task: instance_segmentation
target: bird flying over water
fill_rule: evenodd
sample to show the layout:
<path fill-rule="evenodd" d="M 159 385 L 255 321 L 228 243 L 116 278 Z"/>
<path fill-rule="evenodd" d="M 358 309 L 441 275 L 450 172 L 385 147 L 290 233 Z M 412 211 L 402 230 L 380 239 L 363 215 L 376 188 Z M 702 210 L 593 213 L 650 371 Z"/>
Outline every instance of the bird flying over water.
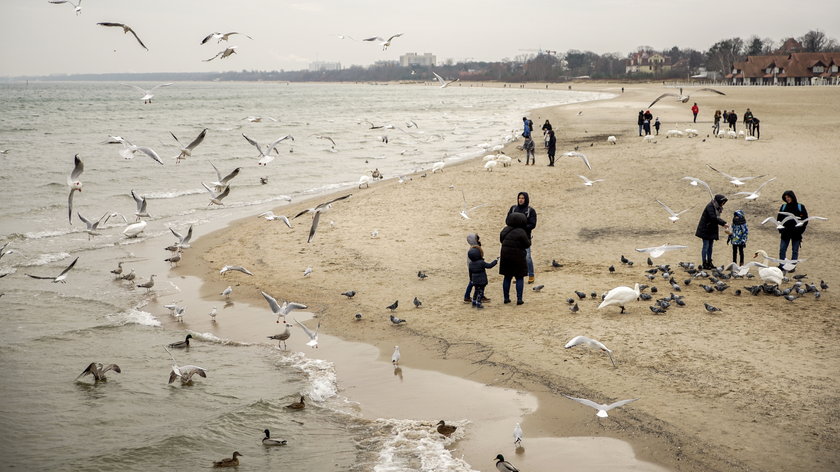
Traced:
<path fill-rule="evenodd" d="M 223 59 L 228 57 L 236 53 L 237 46 L 230 46 L 225 49 L 209 59 L 203 60 L 203 62 L 209 62 L 217 58 Z"/>
<path fill-rule="evenodd" d="M 27 274 L 26 275 L 32 278 L 39 279 L 50 280 L 54 283 L 66 283 L 67 274 L 75 265 L 78 260 L 78 257 L 71 262 L 69 266 L 62 271 L 58 276 L 38 276 Z"/>
<path fill-rule="evenodd" d="M 81 14 L 82 10 L 81 8 L 81 4 L 82 0 L 78 0 L 78 3 L 73 3 L 72 1 L 68 0 L 49 0 L 49 3 L 56 4 L 64 4 L 66 3 L 74 7 L 75 12 L 77 16 Z"/>
<path fill-rule="evenodd" d="M 310 339 L 306 344 L 307 345 L 313 348 L 318 348 L 318 332 L 320 328 L 320 319 L 315 331 L 313 332 L 302 323 L 295 319 L 294 321 L 301 327 Z"/>
<path fill-rule="evenodd" d="M 140 99 L 146 104 L 151 103 L 154 96 L 152 92 L 156 89 L 161 87 L 165 87 L 173 85 L 173 83 L 168 83 L 160 84 L 155 86 L 150 89 L 144 89 L 138 86 L 130 84 L 123 84 L 122 85 L 135 88 L 144 94 Z M 124 140 L 123 140 L 118 136 L 112 136 L 113 140 L 125 144 Z"/>
<path fill-rule="evenodd" d="M 391 36 L 386 40 L 381 37 L 374 37 L 363 39 L 361 41 L 369 41 L 376 42 L 382 46 L 383 51 L 387 49 L 391 44 L 392 40 L 403 35 L 403 33 L 399 33 Z"/>
<path fill-rule="evenodd" d="M 109 22 L 99 22 L 98 25 L 109 27 L 118 27 L 122 28 L 124 33 L 126 34 L 130 32 L 141 46 L 148 51 L 148 49 L 133 29 L 127 25 L 121 23 Z"/>
<path fill-rule="evenodd" d="M 265 147 L 265 151 L 258 142 L 242 134 L 245 139 L 259 151 L 261 158 L 257 165 L 266 165 L 275 159 L 271 154 L 271 152 L 279 153 L 276 149 L 277 144 L 287 139 L 294 141 L 294 139 L 290 134 L 277 139 Z"/>
<path fill-rule="evenodd" d="M 181 143 L 179 139 L 171 131 L 170 133 L 180 147 L 180 151 L 179 155 L 175 157 L 176 163 L 180 163 L 180 160 L 185 159 L 191 155 L 192 150 L 200 144 L 204 139 L 206 135 L 207 129 L 206 127 L 189 145 L 185 146 Z"/>
<path fill-rule="evenodd" d="M 84 170 L 84 166 L 83 162 L 79 157 L 77 153 L 74 158 L 74 169 L 68 177 L 67 179 L 67 183 L 70 188 L 70 192 L 68 198 L 68 216 L 70 224 L 72 225 L 73 201 L 74 192 L 81 192 L 83 184 L 80 180 L 80 177 Z"/>
<path fill-rule="evenodd" d="M 461 79 L 447 80 L 446 80 L 439 75 L 433 71 L 432 72 L 436 79 L 440 84 L 440 88 L 445 88 L 453 83 L 457 82 Z"/>

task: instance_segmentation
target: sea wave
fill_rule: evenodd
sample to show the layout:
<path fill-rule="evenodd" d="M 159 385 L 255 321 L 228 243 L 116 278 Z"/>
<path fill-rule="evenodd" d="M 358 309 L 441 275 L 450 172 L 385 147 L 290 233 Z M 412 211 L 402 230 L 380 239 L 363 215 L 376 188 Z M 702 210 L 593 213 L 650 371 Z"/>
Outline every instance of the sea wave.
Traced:
<path fill-rule="evenodd" d="M 393 472 L 409 470 L 428 471 L 470 472 L 474 470 L 462 459 L 454 457 L 451 451 L 445 447 L 464 436 L 464 431 L 467 421 L 452 423 L 459 428 L 448 439 L 437 432 L 435 426 L 427 422 L 412 420 L 378 419 L 376 422 L 392 430 L 392 434 L 386 439 L 380 450 L 378 462 L 372 469 L 376 472 Z"/>
<path fill-rule="evenodd" d="M 39 254 L 35 259 L 26 261 L 18 265 L 25 267 L 41 266 L 65 259 L 71 255 L 65 252 L 60 253 L 49 253 Z"/>
<path fill-rule="evenodd" d="M 328 361 L 310 358 L 301 352 L 297 352 L 290 355 L 286 360 L 292 367 L 299 369 L 307 376 L 310 390 L 307 394 L 311 399 L 321 402 L 329 398 L 335 397 L 338 391 L 336 374 L 334 364 Z"/>
<path fill-rule="evenodd" d="M 188 330 L 188 333 L 192 335 L 195 339 L 205 342 L 224 345 L 241 346 L 250 346 L 252 343 L 239 342 L 224 338 L 221 338 L 211 333 L 206 332 L 204 333 Z"/>
<path fill-rule="evenodd" d="M 132 309 L 114 314 L 107 315 L 106 317 L 113 325 L 120 326 L 131 324 L 136 324 L 140 325 L 157 327 L 161 326 L 161 322 L 150 313 L 133 307 Z"/>

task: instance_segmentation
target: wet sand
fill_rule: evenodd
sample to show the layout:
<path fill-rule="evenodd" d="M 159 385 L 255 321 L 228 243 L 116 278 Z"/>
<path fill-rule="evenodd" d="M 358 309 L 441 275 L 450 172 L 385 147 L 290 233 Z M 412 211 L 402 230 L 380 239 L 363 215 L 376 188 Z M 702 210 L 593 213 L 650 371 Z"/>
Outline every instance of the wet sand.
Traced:
<path fill-rule="evenodd" d="M 614 307 L 596 311 L 598 300 L 580 300 L 580 312 L 571 314 L 565 301 L 578 290 L 600 294 L 616 286 L 647 283 L 645 257 L 633 249 L 671 243 L 689 247 L 660 257 L 656 264 L 699 261 L 700 241 L 692 235 L 709 194 L 679 179 L 687 174 L 707 181 L 715 191 L 731 195 L 722 215 L 729 222 L 735 209 L 745 209 L 750 228 L 747 256 L 760 248 L 775 256 L 779 237 L 774 228 L 757 224 L 766 216 L 775 216 L 782 191 L 793 188 L 811 214 L 830 218 L 810 225 L 801 252 L 804 282 L 832 281 L 840 215 L 835 182 L 840 175 L 836 152 L 840 97 L 837 88 L 722 88 L 726 96 L 696 94 L 688 105 L 664 99 L 651 110 L 663 123 L 657 143 L 643 143 L 637 134 L 636 114 L 666 89 L 658 85 L 625 85 L 625 93 L 613 99 L 528 112 L 537 129 L 549 118 L 558 133 L 558 163 L 551 169 L 539 141 L 537 166 L 514 165 L 488 172 L 477 159 L 401 183 L 391 180 L 346 192 L 354 195 L 323 214 L 314 241 L 306 243 L 311 217 L 297 218 L 292 229 L 253 217 L 198 240 L 175 274 L 194 274 L 208 305 L 227 284 L 235 284 L 237 308 L 247 300 L 261 307 L 260 290 L 309 305 L 321 321 L 324 340 L 316 355 L 334 361 L 343 390 L 362 405 L 363 414 L 418 416 L 433 422 L 469 420 L 464 438 L 453 444 L 475 468 L 492 471 L 492 457 L 499 451 L 527 470 L 554 470 L 575 460 L 565 451 L 582 450 L 595 439 L 567 443 L 534 438 L 580 437 L 627 440 L 638 457 L 675 470 L 837 470 L 840 459 L 836 410 L 840 380 L 837 303 L 830 288 L 816 301 L 811 293 L 790 303 L 781 297 L 734 295 L 733 291 L 756 280 L 730 280 L 731 289 L 707 295 L 696 281 L 682 290 L 687 306 L 654 316 L 645 302 L 633 302 L 624 316 Z M 532 247 L 540 293 L 526 289 L 524 306 L 502 305 L 499 272 L 491 269 L 487 309 L 475 310 L 461 301 L 466 283 L 466 234 L 481 234 L 487 260 L 497 256 L 504 215 L 519 191 L 528 191 L 539 218 Z M 714 109 L 726 107 L 740 114 L 749 106 L 762 123 L 761 141 L 707 138 Z M 268 311 L 255 308 L 216 328 L 228 338 L 248 340 L 266 336 Z M 732 174 L 777 177 L 749 204 L 732 193 L 739 191 L 705 164 Z M 606 403 L 630 397 L 641 399 L 598 420 L 592 409 L 566 399 L 562 393 Z M 618 369 L 600 352 L 583 349 L 563 350 L 563 343 L 580 333 L 600 340 L 613 349 Z M 527 453 L 516 456 L 511 439 L 512 419 L 535 408 L 524 420 Z M 427 369 L 473 381 L 438 380 L 430 385 L 443 396 L 422 393 L 410 400 L 394 401 L 429 386 Z M 395 343 L 402 347 L 403 382 L 398 382 L 388 362 Z M 254 278 L 232 272 L 222 281 L 217 271 L 224 264 L 241 264 L 254 271 Z M 655 202 L 657 198 L 677 209 L 693 208 L 674 224 Z M 588 155 L 594 170 L 588 171 L 579 159 L 559 156 L 576 146 Z M 699 137 L 664 139 L 667 129 L 697 128 Z M 389 322 L 386 306 L 399 299 L 398 316 L 409 321 L 398 328 Z M 290 216 L 329 195 L 274 210 Z M 619 93 L 621 85 L 574 85 L 573 89 Z M 714 259 L 719 265 L 730 260 L 731 249 L 719 240 Z M 469 206 L 487 203 L 464 220 L 460 215 L 464 191 Z M 627 456 L 618 469 L 651 470 Z M 353 342 L 377 346 L 381 363 L 359 359 L 376 355 Z M 696 99 L 701 109 L 698 124 L 691 124 L 690 106 Z M 578 174 L 607 180 L 584 188 Z M 484 392 L 482 384 L 528 393 Z M 298 329 L 289 348 L 305 350 Z M 706 313 L 703 301 L 722 308 L 722 313 Z M 504 151 L 520 158 L 519 141 Z M 660 278 L 653 283 L 666 295 L 669 285 Z M 593 457 L 610 456 L 598 442 Z M 351 301 L 339 294 L 347 289 L 359 292 Z M 631 267 L 618 262 L 622 254 L 636 263 Z M 678 268 L 673 276 L 680 282 L 688 276 Z M 188 329 L 207 331 L 200 320 Z M 411 306 L 415 296 L 424 302 L 421 308 Z M 420 281 L 416 271 L 424 270 L 429 278 Z M 609 134 L 617 137 L 617 145 L 607 144 Z M 550 267 L 554 258 L 564 267 Z"/>

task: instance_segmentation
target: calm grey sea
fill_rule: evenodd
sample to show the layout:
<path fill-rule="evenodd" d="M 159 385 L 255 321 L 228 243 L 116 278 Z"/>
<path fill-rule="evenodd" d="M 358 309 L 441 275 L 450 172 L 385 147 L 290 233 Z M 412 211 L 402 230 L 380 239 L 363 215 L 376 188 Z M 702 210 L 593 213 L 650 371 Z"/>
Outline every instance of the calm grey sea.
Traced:
<path fill-rule="evenodd" d="M 442 447 L 430 447 L 426 425 L 397 418 L 363 420 L 340 393 L 330 364 L 297 352 L 281 352 L 273 344 L 255 345 L 195 332 L 201 344 L 178 354 L 178 362 L 210 368 L 212 375 L 186 386 L 166 383 L 171 362 L 161 346 L 181 338 L 184 332 L 163 329 L 159 314 L 146 311 L 149 294 L 129 283 L 115 281 L 108 272 L 121 260 L 137 268 L 139 282 L 148 278 L 139 246 L 172 244 L 171 228 L 183 233 L 192 224 L 197 238 L 209 227 L 264 211 L 289 198 L 296 199 L 355 184 L 361 175 L 377 168 L 387 177 L 431 167 L 433 162 L 464 159 L 485 153 L 519 130 L 523 111 L 543 106 L 602 98 L 601 94 L 463 86 L 444 88 L 414 85 L 331 85 L 259 83 L 179 83 L 157 89 L 152 104 L 142 104 L 139 91 L 118 83 L 0 83 L 0 138 L 3 196 L 0 208 L 0 243 L 12 251 L 0 263 L 0 348 L 5 379 L 0 384 L 0 446 L 4 469 L 39 470 L 199 470 L 236 448 L 248 457 L 248 465 L 261 470 L 426 470 L 424 464 L 447 464 L 447 470 L 472 470 Z M 111 218 L 91 240 L 77 216 L 68 224 L 68 179 L 76 153 L 84 160 L 83 191 L 74 195 L 74 211 L 94 220 L 107 213 L 120 213 L 133 223 L 135 207 L 130 190 L 147 198 L 149 216 L 144 234 L 130 240 L 121 234 L 126 225 L 120 217 Z M 217 180 L 210 161 L 224 174 L 241 167 L 223 207 L 212 206 L 201 183 Z M 137 145 L 153 148 L 165 161 L 162 167 L 140 152 L 130 161 L 120 156 L 120 144 L 102 144 L 111 135 L 119 135 Z M 124 371 L 99 384 L 74 378 L 91 362 L 118 363 Z M 290 133 L 295 139 L 279 144 L 279 156 L 266 166 L 258 166 L 258 152 L 241 134 L 265 144 Z M 317 403 L 317 414 L 305 409 L 297 421 L 289 422 L 283 407 L 304 391 Z M 173 132 L 185 145 L 206 128 L 206 138 L 186 161 L 176 164 Z M 265 426 L 277 437 L 294 437 L 295 446 L 271 450 L 258 443 Z M 64 285 L 24 275 L 57 275 L 77 256 L 78 262 Z M 409 429 L 414 440 L 393 440 Z M 181 290 L 174 286 L 155 287 L 171 294 Z M 264 117 L 261 122 L 249 122 L 248 116 Z M 181 298 L 197 297 L 189 293 L 176 293 Z"/>

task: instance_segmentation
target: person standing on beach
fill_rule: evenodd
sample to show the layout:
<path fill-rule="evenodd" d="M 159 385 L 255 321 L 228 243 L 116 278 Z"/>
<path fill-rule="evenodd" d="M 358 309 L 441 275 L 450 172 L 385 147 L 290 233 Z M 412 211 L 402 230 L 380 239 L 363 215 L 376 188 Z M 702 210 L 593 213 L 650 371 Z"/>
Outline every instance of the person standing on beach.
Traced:
<path fill-rule="evenodd" d="M 722 113 L 722 122 L 728 124 L 728 112 L 724 109 Z"/>
<path fill-rule="evenodd" d="M 527 136 L 523 145 L 523 148 L 526 152 L 526 165 L 530 164 L 535 165 L 535 144 L 530 135 L 528 138 Z"/>
<path fill-rule="evenodd" d="M 471 282 L 475 288 L 475 290 L 472 301 L 472 306 L 479 309 L 484 308 L 482 302 L 484 299 L 484 292 L 488 282 L 486 269 L 494 267 L 497 263 L 498 259 L 494 260 L 490 263 L 485 262 L 483 258 L 483 253 L 480 248 L 469 248 L 468 255 L 469 260 L 468 269 Z"/>
<path fill-rule="evenodd" d="M 531 120 L 530 120 L 526 117 L 522 117 L 523 123 L 523 131 L 522 136 L 526 138 L 530 138 L 533 124 Z"/>
<path fill-rule="evenodd" d="M 659 135 L 659 132 L 661 124 L 659 119 L 657 116 L 654 123 L 654 127 L 656 131 L 656 135 Z"/>
<path fill-rule="evenodd" d="M 691 110 L 693 114 L 693 122 L 696 123 L 697 116 L 699 112 L 699 108 L 696 102 L 695 102 L 693 106 L 692 105 Z"/>
<path fill-rule="evenodd" d="M 715 113 L 714 118 L 713 132 L 715 136 L 719 133 L 720 127 L 720 122 L 722 118 L 721 111 L 716 109 Z"/>
<path fill-rule="evenodd" d="M 720 216 L 724 205 L 728 200 L 723 194 L 717 194 L 705 207 L 698 223 L 695 236 L 702 239 L 702 248 L 701 252 L 702 264 L 702 269 L 711 269 L 715 268 L 712 258 L 714 241 L 719 240 L 719 226 L 724 226 L 727 230 L 729 226 Z"/>
<path fill-rule="evenodd" d="M 642 136 L 643 131 L 644 119 L 644 112 L 645 111 L 641 110 L 639 112 L 637 121 L 639 129 L 639 136 Z"/>
<path fill-rule="evenodd" d="M 502 285 L 504 302 L 506 304 L 511 302 L 510 295 L 510 287 L 512 279 L 517 278 L 515 283 L 517 299 L 517 305 L 523 305 L 524 277 L 527 272 L 526 251 L 530 248 L 531 242 L 525 229 L 528 222 L 524 213 L 514 212 L 508 214 L 506 218 L 506 226 L 500 233 L 501 248 L 499 260 L 500 274 L 504 276 Z"/>
<path fill-rule="evenodd" d="M 552 131 L 553 128 L 549 121 L 547 119 L 542 127 L 542 129 L 544 136 L 544 138 L 545 146 L 548 147 L 548 136 L 547 136 L 549 131 Z"/>
<path fill-rule="evenodd" d="M 469 251 L 473 249 L 478 249 L 483 260 L 483 248 L 482 248 L 479 235 L 473 233 L 467 234 L 467 241 L 470 246 L 468 250 L 468 266 L 471 260 L 469 257 Z M 471 276 L 464 295 L 464 303 L 471 303 L 473 299 L 472 293 L 474 286 Z M 484 303 L 491 301 L 482 292 L 479 302 Z"/>
<path fill-rule="evenodd" d="M 791 255 L 791 260 L 798 260 L 799 256 L 799 250 L 801 246 L 803 235 L 809 223 L 805 222 L 798 226 L 798 221 L 791 219 L 784 223 L 784 227 L 778 230 L 781 238 L 780 243 L 779 258 L 783 260 L 786 259 L 787 248 L 792 244 Z M 801 220 L 808 218 L 808 214 L 807 210 L 803 204 L 799 203 L 795 194 L 792 190 L 788 190 L 783 193 L 782 198 L 784 202 L 780 209 L 776 218 L 779 222 L 790 214 Z M 794 272 L 794 269 L 789 272 Z"/>
<path fill-rule="evenodd" d="M 757 117 L 753 116 L 751 120 L 751 125 L 750 136 L 754 136 L 758 139 L 760 139 L 760 121 Z"/>
<path fill-rule="evenodd" d="M 730 129 L 733 131 L 737 131 L 736 129 L 737 119 L 737 115 L 734 110 L 731 110 L 727 116 L 728 121 Z"/>
<path fill-rule="evenodd" d="M 752 124 L 753 114 L 750 109 L 751 108 L 747 108 L 745 113 L 744 114 L 743 118 L 745 127 L 747 130 L 747 132 L 751 133 L 752 131 Z"/>
<path fill-rule="evenodd" d="M 734 213 L 732 223 L 731 230 L 727 239 L 727 243 L 732 245 L 732 261 L 742 266 L 744 265 L 744 251 L 748 237 L 748 229 L 743 210 L 738 209 Z"/>
<path fill-rule="evenodd" d="M 529 241 L 529 244 L 526 250 L 527 275 L 529 276 L 528 284 L 534 283 L 534 267 L 531 255 L 530 242 L 532 238 L 532 230 L 537 226 L 537 213 L 533 208 L 529 206 L 529 196 L 527 192 L 519 192 L 517 199 L 517 204 L 512 206 L 509 210 L 508 215 L 515 213 L 521 213 L 525 215 L 526 221 L 524 228 Z"/>
<path fill-rule="evenodd" d="M 644 134 L 646 135 L 650 135 L 651 133 L 651 121 L 653 120 L 653 116 L 651 112 L 649 110 L 644 113 L 643 117 L 644 119 L 643 124 Z"/>
<path fill-rule="evenodd" d="M 555 157 L 556 149 L 556 138 L 555 134 L 553 130 L 548 130 L 547 150 L 549 161 L 548 166 L 554 166 Z"/>

